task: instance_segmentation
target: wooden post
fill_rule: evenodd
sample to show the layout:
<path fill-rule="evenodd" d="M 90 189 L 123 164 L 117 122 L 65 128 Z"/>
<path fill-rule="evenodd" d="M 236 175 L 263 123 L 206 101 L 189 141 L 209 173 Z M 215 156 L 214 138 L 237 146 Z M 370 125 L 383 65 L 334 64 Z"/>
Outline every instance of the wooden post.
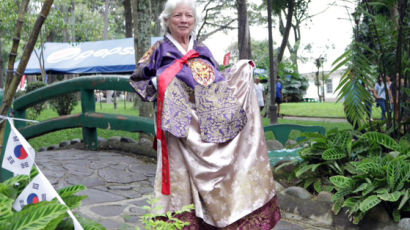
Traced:
<path fill-rule="evenodd" d="M 83 114 L 89 112 L 95 112 L 95 103 L 94 90 L 81 90 L 81 104 L 82 112 Z M 92 150 L 96 150 L 98 145 L 97 130 L 98 129 L 94 127 L 92 128 L 87 127 L 83 127 L 82 130 L 83 138 L 85 147 Z"/>

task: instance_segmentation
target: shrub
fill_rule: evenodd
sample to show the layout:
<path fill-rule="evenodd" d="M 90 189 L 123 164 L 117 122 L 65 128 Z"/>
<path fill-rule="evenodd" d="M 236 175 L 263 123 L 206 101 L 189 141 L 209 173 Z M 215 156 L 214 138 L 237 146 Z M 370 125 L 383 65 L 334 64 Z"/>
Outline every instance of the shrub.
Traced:
<path fill-rule="evenodd" d="M 27 109 L 26 116 L 28 119 L 32 119 L 35 120 L 41 112 L 43 109 L 45 105 L 45 102 L 41 102 Z M 26 90 L 25 92 L 26 94 L 39 88 L 46 86 L 47 84 L 41 81 L 37 81 L 35 82 L 31 82 L 27 84 Z"/>
<path fill-rule="evenodd" d="M 54 99 L 50 100 L 50 105 L 53 110 L 57 112 L 60 116 L 67 115 L 71 114 L 71 113 L 74 108 L 78 103 L 78 98 L 76 93 L 70 93 L 60 96 L 59 96 Z"/>

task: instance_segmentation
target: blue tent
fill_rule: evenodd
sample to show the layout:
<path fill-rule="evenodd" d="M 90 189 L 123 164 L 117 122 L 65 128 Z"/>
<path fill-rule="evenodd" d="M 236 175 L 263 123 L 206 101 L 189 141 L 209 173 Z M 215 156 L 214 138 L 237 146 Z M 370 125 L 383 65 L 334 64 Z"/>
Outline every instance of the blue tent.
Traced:
<path fill-rule="evenodd" d="M 133 38 L 127 38 L 123 39 L 111 40 L 88 42 L 72 43 L 59 43 L 49 42 L 45 43 L 43 52 L 44 58 L 44 65 L 46 73 L 63 74 L 84 74 L 107 73 L 131 73 L 135 68 L 135 62 Z M 30 58 L 27 66 L 25 72 L 26 75 L 35 74 L 42 74 L 37 56 L 34 51 Z M 151 43 L 152 43 L 161 38 L 156 37 L 151 39 Z M 36 51 L 38 55 L 41 51 L 37 49 Z M 18 63 L 14 64 L 16 70 Z"/>

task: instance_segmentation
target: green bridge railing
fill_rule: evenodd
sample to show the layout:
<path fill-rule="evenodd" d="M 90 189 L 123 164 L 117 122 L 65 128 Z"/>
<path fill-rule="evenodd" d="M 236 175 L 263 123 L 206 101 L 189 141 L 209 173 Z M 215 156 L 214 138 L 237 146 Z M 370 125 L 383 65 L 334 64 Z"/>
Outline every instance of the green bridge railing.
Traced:
<path fill-rule="evenodd" d="M 28 126 L 24 122 L 16 121 L 16 126 L 25 138 L 28 139 L 42 135 L 51 132 L 64 129 L 81 127 L 85 146 L 89 149 L 97 149 L 98 144 L 97 139 L 97 128 L 105 129 L 122 130 L 133 132 L 142 132 L 154 135 L 154 123 L 152 119 L 141 117 L 115 114 L 99 113 L 95 112 L 95 97 L 94 90 L 111 90 L 135 92 L 129 83 L 129 77 L 114 75 L 101 75 L 95 76 L 80 77 L 60 82 L 44 87 L 35 90 L 23 96 L 16 99 L 13 104 L 14 113 L 15 117 L 21 118 L 25 118 L 26 109 L 38 103 L 69 93 L 81 92 L 81 113 L 58 117 Z"/>

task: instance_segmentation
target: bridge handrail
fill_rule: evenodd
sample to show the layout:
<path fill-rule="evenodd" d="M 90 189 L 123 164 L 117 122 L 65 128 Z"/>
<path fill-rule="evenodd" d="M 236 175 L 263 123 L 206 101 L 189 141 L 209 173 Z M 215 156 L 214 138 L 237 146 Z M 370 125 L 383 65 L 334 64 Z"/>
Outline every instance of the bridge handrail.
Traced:
<path fill-rule="evenodd" d="M 14 113 L 15 117 L 21 118 L 25 118 L 25 112 L 27 108 L 36 104 L 68 93 L 81 92 L 81 113 L 63 117 L 53 118 L 35 125 L 27 126 L 22 122 L 16 122 L 16 127 L 21 130 L 22 134 L 29 138 L 41 135 L 49 132 L 76 127 L 82 127 L 83 140 L 86 147 L 90 149 L 97 149 L 97 128 L 106 128 L 123 130 L 135 132 L 142 132 L 154 134 L 154 123 L 152 119 L 147 119 L 142 117 L 100 113 L 95 113 L 95 99 L 94 90 L 113 90 L 135 92 L 129 83 L 129 77 L 116 75 L 99 75 L 95 76 L 88 76 L 75 78 L 68 80 L 55 83 L 35 90 L 23 96 L 16 99 L 13 104 Z"/>
<path fill-rule="evenodd" d="M 13 104 L 13 108 L 16 110 L 23 110 L 40 102 L 46 101 L 46 100 L 69 93 L 78 92 L 84 90 L 86 91 L 91 90 L 115 90 L 122 91 L 135 92 L 133 88 L 129 85 L 129 77 L 125 76 L 115 75 L 98 75 L 94 76 L 79 77 L 55 83 L 52 84 L 45 87 L 39 88 L 24 95 L 16 99 Z"/>

